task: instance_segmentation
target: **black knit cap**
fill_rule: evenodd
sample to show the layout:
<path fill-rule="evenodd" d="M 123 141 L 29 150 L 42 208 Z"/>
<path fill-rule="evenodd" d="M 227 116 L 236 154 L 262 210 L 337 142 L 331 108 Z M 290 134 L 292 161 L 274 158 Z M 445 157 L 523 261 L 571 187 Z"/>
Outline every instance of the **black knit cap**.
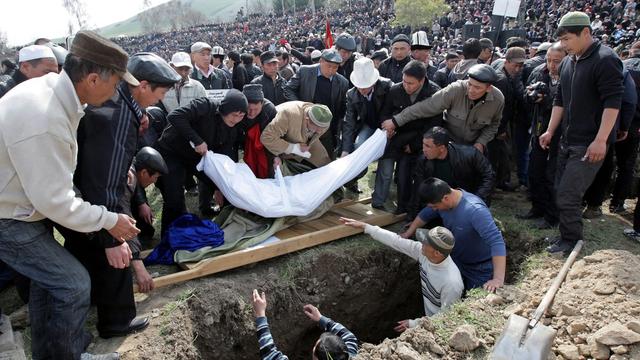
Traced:
<path fill-rule="evenodd" d="M 234 112 L 242 112 L 247 113 L 248 103 L 247 99 L 243 93 L 236 89 L 230 89 L 225 95 L 221 102 L 219 110 L 221 114 L 225 115 Z"/>
<path fill-rule="evenodd" d="M 262 84 L 246 84 L 243 88 L 243 93 L 247 99 L 248 102 L 255 103 L 263 102 L 264 98 L 263 88 Z"/>

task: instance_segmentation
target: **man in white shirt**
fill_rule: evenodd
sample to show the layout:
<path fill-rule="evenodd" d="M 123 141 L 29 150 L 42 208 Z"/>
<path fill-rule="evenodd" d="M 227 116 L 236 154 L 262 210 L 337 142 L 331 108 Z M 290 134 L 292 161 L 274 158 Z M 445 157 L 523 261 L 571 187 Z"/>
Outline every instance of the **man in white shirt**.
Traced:
<path fill-rule="evenodd" d="M 451 232 L 446 228 L 439 226 L 430 229 L 417 229 L 416 234 L 417 241 L 405 239 L 393 232 L 355 220 L 346 218 L 340 218 L 345 225 L 363 229 L 365 233 L 369 235 L 374 239 L 418 261 L 420 265 L 420 271 L 421 283 L 425 314 L 427 316 L 433 316 L 459 300 L 464 290 L 464 286 L 461 275 L 457 267 L 449 255 L 455 244 L 455 240 Z M 394 330 L 400 333 L 417 325 L 417 319 L 399 321 Z"/>

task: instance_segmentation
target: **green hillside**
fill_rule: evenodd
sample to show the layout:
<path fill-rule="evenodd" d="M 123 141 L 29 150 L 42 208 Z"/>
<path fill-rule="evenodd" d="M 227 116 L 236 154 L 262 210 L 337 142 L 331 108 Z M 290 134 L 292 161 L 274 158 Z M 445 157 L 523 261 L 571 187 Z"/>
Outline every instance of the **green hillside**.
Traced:
<path fill-rule="evenodd" d="M 192 10 L 201 12 L 205 16 L 212 21 L 230 21 L 234 19 L 239 9 L 245 6 L 246 0 L 180 0 L 184 4 L 190 4 Z M 103 27 L 97 30 L 106 37 L 116 37 L 122 35 L 137 35 L 143 33 L 142 25 L 136 15 L 126 20 Z M 157 6 L 170 6 L 178 0 L 171 0 L 170 2 Z M 259 0 L 248 0 L 250 8 L 254 2 Z M 169 28 L 168 20 L 163 24 L 163 27 Z"/>

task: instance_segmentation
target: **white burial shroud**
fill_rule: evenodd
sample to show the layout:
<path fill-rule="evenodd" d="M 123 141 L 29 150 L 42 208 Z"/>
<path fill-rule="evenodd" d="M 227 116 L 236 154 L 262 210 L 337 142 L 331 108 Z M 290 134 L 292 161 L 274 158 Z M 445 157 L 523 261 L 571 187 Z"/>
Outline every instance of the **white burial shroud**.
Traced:
<path fill-rule="evenodd" d="M 383 155 L 387 140 L 386 132 L 378 129 L 375 133 L 356 150 L 347 156 L 336 160 L 322 167 L 298 175 L 283 177 L 278 167 L 275 179 L 257 179 L 248 166 L 243 163 L 236 163 L 227 156 L 209 151 L 197 166 L 198 171 L 203 171 L 217 186 L 227 200 L 236 207 L 265 217 L 272 218 L 287 216 L 307 216 L 336 190 L 362 172 L 371 163 Z"/>

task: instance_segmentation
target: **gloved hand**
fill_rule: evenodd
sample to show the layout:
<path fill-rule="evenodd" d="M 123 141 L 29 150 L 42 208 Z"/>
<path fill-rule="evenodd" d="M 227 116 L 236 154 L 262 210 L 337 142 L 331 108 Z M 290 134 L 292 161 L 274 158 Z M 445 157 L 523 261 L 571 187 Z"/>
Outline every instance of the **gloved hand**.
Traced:
<path fill-rule="evenodd" d="M 304 151 L 303 152 L 299 144 L 293 144 L 292 148 L 290 153 L 296 155 L 300 156 L 304 158 L 310 158 L 311 156 L 310 152 L 308 150 Z"/>

